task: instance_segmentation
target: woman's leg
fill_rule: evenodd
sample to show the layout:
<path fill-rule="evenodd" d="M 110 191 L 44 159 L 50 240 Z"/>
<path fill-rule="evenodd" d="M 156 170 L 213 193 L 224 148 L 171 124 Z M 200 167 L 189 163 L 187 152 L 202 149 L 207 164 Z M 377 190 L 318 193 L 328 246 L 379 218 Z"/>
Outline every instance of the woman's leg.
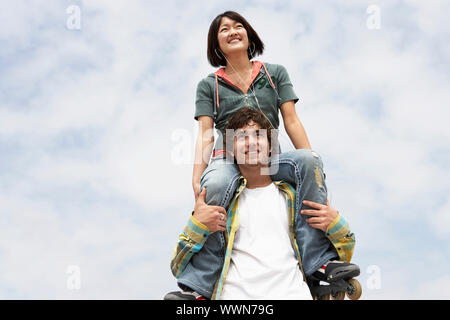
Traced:
<path fill-rule="evenodd" d="M 311 227 L 305 220 L 310 216 L 301 215 L 299 210 L 311 208 L 303 204 L 303 200 L 308 200 L 324 204 L 326 204 L 327 196 L 327 190 L 324 179 L 323 166 L 320 156 L 312 150 L 304 149 L 299 149 L 293 151 L 282 153 L 273 157 L 271 161 L 271 175 L 273 180 L 283 180 L 295 186 L 296 192 L 295 206 L 296 210 L 297 227 L 296 234 L 305 274 L 309 276 L 318 269 L 326 262 L 331 259 L 339 257 L 331 242 L 323 231 Z"/>
<path fill-rule="evenodd" d="M 195 291 L 210 299 L 216 282 L 219 277 L 223 265 L 225 241 L 223 232 L 215 232 L 208 236 L 208 238 L 203 247 L 198 253 L 193 256 L 183 272 L 178 278 L 178 284 L 183 290 L 186 286 Z M 233 163 L 227 162 L 226 159 L 214 159 L 209 165 L 201 177 L 201 189 L 206 188 L 206 204 L 227 207 L 235 192 L 240 174 L 238 167 Z"/>

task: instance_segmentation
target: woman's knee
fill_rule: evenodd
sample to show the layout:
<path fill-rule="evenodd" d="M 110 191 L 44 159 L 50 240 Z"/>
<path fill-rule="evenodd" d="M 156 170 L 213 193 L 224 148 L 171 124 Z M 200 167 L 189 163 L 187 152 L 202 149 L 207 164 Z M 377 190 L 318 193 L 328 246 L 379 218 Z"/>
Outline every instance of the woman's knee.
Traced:
<path fill-rule="evenodd" d="M 323 171 L 323 164 L 320 155 L 315 152 L 315 151 L 307 149 L 300 149 L 295 151 L 295 160 L 297 164 L 300 168 L 300 171 L 304 181 L 309 180 L 315 180 L 318 187 L 326 192 L 325 179 L 325 175 Z"/>
<path fill-rule="evenodd" d="M 293 159 L 298 165 L 307 169 L 310 168 L 310 169 L 314 169 L 318 167 L 322 167 L 322 161 L 320 155 L 315 152 L 315 151 L 308 149 L 298 149 L 292 152 Z"/>
<path fill-rule="evenodd" d="M 221 201 L 220 196 L 225 192 L 226 186 L 227 188 L 226 181 L 223 179 L 211 179 L 205 178 L 202 183 L 201 185 L 201 189 L 206 188 L 206 202 L 211 205 L 219 205 L 220 201 Z"/>
<path fill-rule="evenodd" d="M 201 182 L 201 189 L 206 188 L 206 203 L 213 205 L 223 205 L 222 201 L 226 200 L 225 197 L 227 192 L 230 193 L 234 191 L 230 189 L 232 189 L 238 176 L 238 172 L 233 172 L 233 170 L 213 170 L 208 172 L 202 177 Z"/>

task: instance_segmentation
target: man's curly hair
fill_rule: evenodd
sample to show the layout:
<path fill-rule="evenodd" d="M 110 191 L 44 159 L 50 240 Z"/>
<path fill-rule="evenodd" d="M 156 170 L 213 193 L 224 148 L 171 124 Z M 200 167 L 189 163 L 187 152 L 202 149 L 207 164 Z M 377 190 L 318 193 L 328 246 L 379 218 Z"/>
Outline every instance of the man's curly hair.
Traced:
<path fill-rule="evenodd" d="M 270 122 L 262 112 L 256 109 L 249 107 L 245 107 L 240 109 L 231 116 L 226 125 L 224 137 L 223 141 L 224 149 L 227 150 L 227 142 L 232 144 L 229 150 L 233 150 L 234 138 L 234 134 L 237 130 L 242 128 L 246 125 L 251 121 L 257 123 L 260 127 L 260 129 L 266 130 L 269 143 L 269 150 L 271 150 L 272 135 L 273 127 Z M 233 130 L 233 136 L 228 136 L 226 131 L 231 129 Z"/>

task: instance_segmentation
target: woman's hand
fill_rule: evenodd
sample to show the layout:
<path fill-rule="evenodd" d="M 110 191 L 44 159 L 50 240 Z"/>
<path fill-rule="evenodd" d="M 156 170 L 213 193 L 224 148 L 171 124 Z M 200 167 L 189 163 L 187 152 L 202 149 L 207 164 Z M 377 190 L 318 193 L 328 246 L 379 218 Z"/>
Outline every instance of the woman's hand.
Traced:
<path fill-rule="evenodd" d="M 337 210 L 330 206 L 327 199 L 326 205 L 310 201 L 304 200 L 303 203 L 308 206 L 316 209 L 309 209 L 301 210 L 301 214 L 312 216 L 312 217 L 306 219 L 306 222 L 312 227 L 321 230 L 325 232 L 327 231 L 329 225 L 337 218 L 339 214 Z"/>

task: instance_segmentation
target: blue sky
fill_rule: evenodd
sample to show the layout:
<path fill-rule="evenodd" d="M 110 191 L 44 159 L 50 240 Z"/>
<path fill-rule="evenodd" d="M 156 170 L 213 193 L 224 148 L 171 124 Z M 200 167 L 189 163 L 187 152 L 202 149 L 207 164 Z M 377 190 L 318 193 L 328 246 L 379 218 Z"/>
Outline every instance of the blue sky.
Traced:
<path fill-rule="evenodd" d="M 114 1 L 67 1 L 2 1 L 0 10 L 0 298 L 51 299 L 159 299 L 168 291 L 177 289 L 169 268 L 169 261 L 177 238 L 194 204 L 191 186 L 192 157 L 197 125 L 193 118 L 196 84 L 214 69 L 206 61 L 206 36 L 210 22 L 218 14 L 229 9 L 238 11 L 248 19 L 265 43 L 266 49 L 260 60 L 285 65 L 300 99 L 296 107 L 313 147 L 323 158 L 331 202 L 348 220 L 358 239 L 353 262 L 360 265 L 362 273 L 360 277 L 366 299 L 448 299 L 450 252 L 449 120 L 450 29 L 448 25 L 449 5 L 446 1 L 271 1 Z M 71 15 L 65 10 L 73 4 L 80 8 L 80 30 L 66 27 Z M 79 266 L 81 284 L 78 290 L 68 286 L 68 266 Z M 379 9 L 379 29 L 370 29 L 367 24 L 372 15 L 365 10 L 372 5 Z M 291 148 L 285 132 L 281 145 L 286 151 Z"/>

